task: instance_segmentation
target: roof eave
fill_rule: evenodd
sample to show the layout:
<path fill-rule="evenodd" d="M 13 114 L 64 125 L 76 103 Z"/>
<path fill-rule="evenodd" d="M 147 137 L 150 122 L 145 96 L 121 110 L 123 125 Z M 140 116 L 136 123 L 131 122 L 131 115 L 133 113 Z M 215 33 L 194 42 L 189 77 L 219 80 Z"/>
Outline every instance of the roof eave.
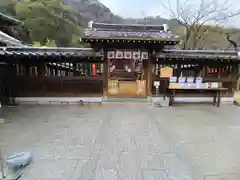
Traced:
<path fill-rule="evenodd" d="M 20 21 L 14 18 L 0 12 L 0 22 L 1 20 L 6 22 L 6 24 L 11 25 L 22 25 L 24 24 Z"/>

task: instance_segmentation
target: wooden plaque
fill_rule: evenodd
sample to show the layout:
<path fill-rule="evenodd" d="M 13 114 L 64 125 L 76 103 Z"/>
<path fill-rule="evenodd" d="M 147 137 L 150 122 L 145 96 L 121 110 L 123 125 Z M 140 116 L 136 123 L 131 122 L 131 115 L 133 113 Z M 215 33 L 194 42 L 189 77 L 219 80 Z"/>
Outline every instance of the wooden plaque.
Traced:
<path fill-rule="evenodd" d="M 160 69 L 160 77 L 169 78 L 173 76 L 173 68 L 167 66 L 165 67 Z"/>

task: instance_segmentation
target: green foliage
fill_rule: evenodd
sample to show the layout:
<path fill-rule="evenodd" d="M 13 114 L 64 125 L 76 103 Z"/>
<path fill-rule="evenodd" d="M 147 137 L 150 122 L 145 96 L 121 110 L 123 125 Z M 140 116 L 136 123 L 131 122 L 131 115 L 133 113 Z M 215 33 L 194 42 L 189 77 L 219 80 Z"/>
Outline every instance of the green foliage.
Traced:
<path fill-rule="evenodd" d="M 239 42 L 240 40 L 240 31 L 239 29 L 235 29 L 225 28 L 217 26 L 206 26 L 208 25 L 204 26 L 199 30 L 199 34 L 200 34 L 204 31 L 202 30 L 207 30 L 205 31 L 203 36 L 201 36 L 195 47 L 195 48 L 206 49 L 215 49 L 215 50 L 219 49 L 223 50 L 228 49 L 230 44 L 229 43 L 226 38 L 226 34 L 230 34 L 232 39 L 237 42 Z M 184 41 L 186 36 L 186 31 L 184 27 L 180 27 L 178 28 L 172 29 L 172 33 L 174 33 L 180 35 L 183 40 Z M 191 48 L 192 49 L 195 37 L 190 37 L 188 41 L 187 48 Z M 184 42 L 178 47 L 181 48 L 183 48 L 184 44 Z M 194 36 L 194 34 L 191 35 Z"/>
<path fill-rule="evenodd" d="M 41 45 L 41 43 L 37 41 L 34 41 L 32 44 L 32 46 L 40 47 Z"/>
<path fill-rule="evenodd" d="M 119 17 L 111 18 L 107 15 L 112 13 L 105 7 L 90 4 L 86 1 L 81 0 L 68 2 L 71 6 L 64 3 L 63 0 L 0 0 L 0 12 L 6 13 L 20 20 L 24 23 L 23 27 L 16 27 L 21 38 L 30 44 L 37 46 L 70 46 L 81 47 L 85 46 L 80 40 L 83 34 L 83 29 L 82 24 L 87 25 L 87 20 L 97 19 L 106 22 L 117 23 L 121 23 L 123 19 Z M 231 34 L 232 39 L 238 42 L 240 39 L 240 29 L 228 29 L 216 26 L 203 26 L 199 30 L 197 26 L 191 25 L 191 37 L 189 37 L 186 48 L 222 49 L 228 49 L 229 43 L 226 39 L 226 33 Z M 186 41 L 186 28 L 179 25 L 179 21 L 175 19 L 168 20 L 157 17 L 154 21 L 149 18 L 149 22 L 153 21 L 153 24 L 161 24 L 166 23 L 170 26 L 173 33 L 180 35 L 183 40 L 183 44 L 176 47 L 183 48 L 184 40 Z M 198 35 L 202 33 L 205 35 L 199 37 L 196 42 L 196 34 Z M 136 23 L 137 20 L 129 21 L 125 18 L 125 22 Z M 98 15 L 105 14 L 102 16 Z"/>
<path fill-rule="evenodd" d="M 79 36 L 82 34 L 82 30 L 81 26 L 78 22 L 75 15 L 73 10 L 72 10 L 71 6 L 64 4 L 64 0 L 23 0 L 21 1 L 15 1 L 14 5 L 11 3 L 0 6 L 11 14 L 16 16 L 16 18 L 20 20 L 24 23 L 24 27 L 23 31 L 29 36 L 30 42 L 32 45 L 32 42 L 38 42 L 42 45 L 47 45 L 49 40 L 49 39 L 54 40 L 54 44 L 58 46 L 71 46 L 76 43 L 72 41 L 72 36 Z"/>
<path fill-rule="evenodd" d="M 42 46 L 51 47 L 56 47 L 56 45 L 55 40 L 53 40 L 47 39 L 46 43 L 44 44 L 42 44 L 38 41 L 34 41 L 32 44 L 32 46 L 37 46 L 38 47 Z"/>

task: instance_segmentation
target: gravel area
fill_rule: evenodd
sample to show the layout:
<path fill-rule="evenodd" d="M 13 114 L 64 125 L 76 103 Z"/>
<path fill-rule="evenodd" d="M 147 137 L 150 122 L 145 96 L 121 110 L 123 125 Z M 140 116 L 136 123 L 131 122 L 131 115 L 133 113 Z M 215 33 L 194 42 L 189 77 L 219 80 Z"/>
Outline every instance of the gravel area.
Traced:
<path fill-rule="evenodd" d="M 16 152 L 31 151 L 34 156 L 34 162 L 25 169 L 21 180 L 144 180 L 216 180 L 220 179 L 235 180 L 240 166 L 240 157 L 238 153 L 240 149 L 239 137 L 240 131 L 240 114 L 239 107 L 224 104 L 219 108 L 209 105 L 181 105 L 174 107 L 157 107 L 143 103 L 138 103 L 119 104 L 110 103 L 101 105 L 92 105 L 87 107 L 60 105 L 24 105 L 17 107 L 4 109 L 5 123 L 0 125 L 0 143 L 3 147 L 4 158 Z"/>

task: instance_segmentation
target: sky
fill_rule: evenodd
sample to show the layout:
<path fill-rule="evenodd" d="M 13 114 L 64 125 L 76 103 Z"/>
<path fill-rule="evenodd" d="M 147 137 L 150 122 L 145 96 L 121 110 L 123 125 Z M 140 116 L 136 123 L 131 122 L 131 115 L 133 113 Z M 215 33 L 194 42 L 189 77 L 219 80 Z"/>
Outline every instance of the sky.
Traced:
<path fill-rule="evenodd" d="M 121 16 L 122 17 L 129 17 L 136 18 L 140 17 L 141 18 L 147 16 L 155 16 L 159 15 L 162 17 L 169 17 L 169 13 L 163 7 L 163 5 L 168 6 L 168 0 L 101 0 L 100 1 L 109 8 L 110 8 L 113 13 Z M 238 18 L 234 18 L 226 22 L 225 22 L 227 26 L 239 26 L 240 28 L 239 16 Z M 240 7 L 239 0 L 229 0 L 229 5 L 233 5 L 231 7 L 236 9 L 236 8 L 240 9 Z M 174 7 L 175 6 L 176 8 L 176 0 L 169 0 L 171 2 L 171 6 Z M 201 1 L 199 0 L 191 0 L 191 2 L 191 3 L 196 4 Z M 219 4 L 224 2 L 227 0 L 218 0 Z M 183 2 L 182 3 L 186 1 L 189 2 L 190 0 L 179 0 Z M 211 1 L 209 0 L 204 0 L 207 1 Z"/>
<path fill-rule="evenodd" d="M 118 15 L 125 17 L 131 17 L 135 18 L 139 17 L 143 17 L 143 14 L 142 14 L 144 11 L 145 16 L 157 16 L 155 15 L 159 14 L 159 9 L 161 4 L 158 2 L 161 2 L 161 0 L 100 0 L 103 4 L 110 8 L 112 12 Z"/>

